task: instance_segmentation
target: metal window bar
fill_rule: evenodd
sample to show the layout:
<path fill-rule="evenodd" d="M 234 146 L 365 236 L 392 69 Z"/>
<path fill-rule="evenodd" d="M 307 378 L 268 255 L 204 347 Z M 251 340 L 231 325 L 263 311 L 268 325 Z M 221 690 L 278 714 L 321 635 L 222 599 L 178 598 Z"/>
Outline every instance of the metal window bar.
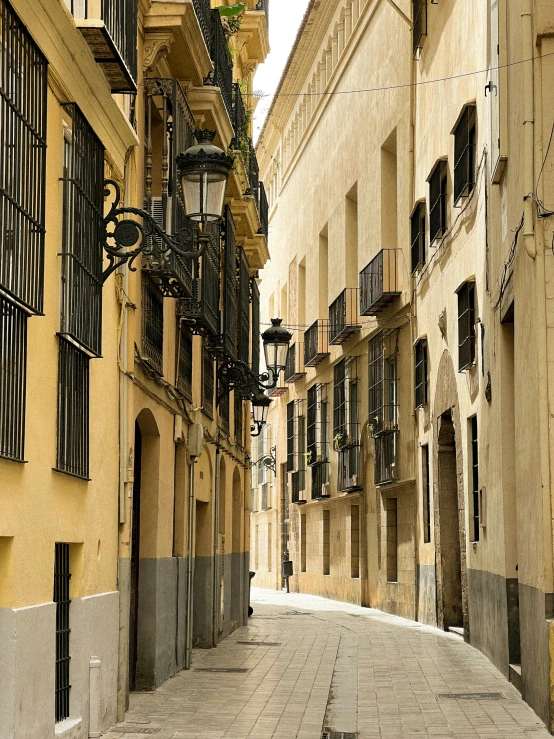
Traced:
<path fill-rule="evenodd" d="M 304 334 L 304 366 L 315 367 L 329 355 L 329 347 L 328 342 L 329 336 L 328 321 L 321 319 L 317 319 Z"/>
<path fill-rule="evenodd" d="M 346 288 L 339 295 L 329 308 L 329 344 L 335 345 L 344 343 L 357 331 L 361 329 L 361 324 L 359 318 L 359 288 Z"/>
<path fill-rule="evenodd" d="M 45 191 L 47 106 L 47 62 L 8 1 L 0 0 L 0 286 L 35 314 L 43 311 L 44 281 Z"/>
<path fill-rule="evenodd" d="M 315 500 L 329 496 L 326 491 L 326 486 L 329 481 L 329 462 L 323 461 L 312 466 L 311 471 L 311 496 L 312 500 Z"/>
<path fill-rule="evenodd" d="M 265 235 L 268 239 L 269 219 L 269 204 L 264 184 L 260 181 L 259 186 L 259 205 L 258 209 L 259 213 L 260 225 L 259 233 Z"/>
<path fill-rule="evenodd" d="M 113 42 L 120 54 L 133 80 L 137 81 L 137 50 L 138 28 L 138 0 L 102 0 L 102 19 Z"/>
<path fill-rule="evenodd" d="M 373 316 L 379 313 L 397 296 L 401 294 L 398 266 L 398 249 L 383 249 L 376 256 L 360 273 L 360 315 L 365 316 Z"/>
<path fill-rule="evenodd" d="M 304 495 L 306 487 L 306 470 L 297 470 L 292 473 L 291 478 L 291 501 L 294 505 L 305 501 L 305 497 Z"/>
<path fill-rule="evenodd" d="M 211 10 L 211 5 L 210 0 L 193 0 L 193 4 L 200 27 L 207 47 L 210 48 L 210 34 L 211 20 L 210 16 Z"/>
<path fill-rule="evenodd" d="M 211 355 L 205 346 L 203 348 L 203 361 L 202 384 L 202 405 L 204 414 L 213 419 L 215 381 L 214 368 L 214 362 Z"/>
<path fill-rule="evenodd" d="M 186 325 L 180 323 L 178 334 L 178 351 L 177 374 L 177 389 L 190 401 L 192 401 L 192 385 L 193 363 L 193 342 L 192 335 Z"/>
<path fill-rule="evenodd" d="M 417 57 L 427 35 L 427 0 L 412 0 L 413 35 L 413 56 Z"/>
<path fill-rule="evenodd" d="M 262 432 L 258 438 L 258 442 L 257 446 L 258 450 L 258 459 L 262 459 L 266 452 L 267 446 L 266 431 L 265 427 Z M 266 481 L 267 473 L 267 469 L 265 465 L 258 463 L 258 485 L 262 484 Z"/>
<path fill-rule="evenodd" d="M 428 370 L 427 347 L 427 341 L 423 339 L 417 342 L 415 346 L 415 400 L 416 408 L 426 405 L 428 401 Z"/>
<path fill-rule="evenodd" d="M 435 166 L 428 180 L 429 184 L 429 239 L 431 244 L 437 239 L 443 236 L 446 231 L 447 225 L 447 162 L 441 159 Z"/>
<path fill-rule="evenodd" d="M 56 606 L 55 693 L 55 722 L 61 722 L 70 716 L 70 657 L 70 606 L 71 602 L 70 595 L 70 545 L 66 543 L 55 543 L 55 552 L 53 599 Z"/>
<path fill-rule="evenodd" d="M 458 346 L 459 372 L 469 369 L 475 361 L 475 304 L 474 299 L 475 291 L 473 282 L 465 282 L 458 291 Z"/>
<path fill-rule="evenodd" d="M 390 431 L 383 434 L 375 439 L 375 456 L 374 479 L 375 484 L 383 484 L 398 479 L 397 460 L 397 431 Z"/>
<path fill-rule="evenodd" d="M 251 368 L 254 374 L 259 375 L 260 357 L 260 295 L 258 286 L 255 278 L 251 279 L 251 330 L 252 334 L 251 355 Z"/>
<path fill-rule="evenodd" d="M 301 378 L 305 377 L 306 373 L 304 365 L 304 347 L 302 343 L 295 342 L 290 347 L 284 374 L 284 382 L 291 384 L 296 382 Z"/>
<path fill-rule="evenodd" d="M 213 84 L 220 88 L 224 103 L 231 120 L 233 119 L 233 62 L 231 58 L 219 11 L 216 9 L 211 10 L 211 26 L 210 53 L 214 67 L 213 80 Z"/>
<path fill-rule="evenodd" d="M 104 147 L 77 105 L 72 103 L 63 106 L 71 121 L 71 131 L 66 132 L 64 152 L 63 207 L 64 212 L 61 290 L 61 334 L 69 336 L 87 350 L 97 356 L 101 355 L 102 331 L 102 284 L 104 225 L 103 221 L 104 199 Z"/>
<path fill-rule="evenodd" d="M 472 541 L 479 541 L 480 537 L 480 523 L 479 478 L 478 453 L 478 430 L 477 417 L 476 415 L 471 418 L 471 442 L 472 464 L 472 497 L 473 509 L 472 513 L 473 533 Z"/>
<path fill-rule="evenodd" d="M 348 404 L 346 388 L 346 374 L 345 370 L 346 364 L 346 360 L 344 359 L 334 366 L 334 396 L 333 419 L 333 434 L 335 445 L 335 449 L 339 451 L 341 442 L 337 437 L 342 437 L 346 440 L 348 432 L 347 426 L 348 408 Z"/>
<path fill-rule="evenodd" d="M 319 462 L 328 461 L 329 457 L 328 405 L 327 400 L 327 388 L 326 384 L 317 384 L 308 389 L 307 406 L 307 461 L 308 465 L 313 465 Z"/>
<path fill-rule="evenodd" d="M 221 400 L 219 406 L 219 415 L 221 426 L 222 431 L 228 435 L 229 435 L 230 431 L 230 393 L 226 393 Z"/>
<path fill-rule="evenodd" d="M 192 251 L 196 232 L 194 227 L 186 218 L 176 163 L 177 156 L 194 144 L 195 123 L 179 81 L 172 78 L 149 78 L 144 81 L 146 101 L 145 207 L 162 229 L 171 235 L 183 233 Z M 142 256 L 143 269 L 160 281 L 165 294 L 174 297 L 190 298 L 192 294 L 192 260 L 182 258 L 171 251 L 160 251 L 161 241 L 158 237 L 151 237 L 148 242 L 148 252 Z"/>
<path fill-rule="evenodd" d="M 57 436 L 57 455 L 56 470 L 85 479 L 89 478 L 89 356 L 72 343 L 60 336 L 59 342 L 58 390 Z"/>
<path fill-rule="evenodd" d="M 286 460 L 287 468 L 287 472 L 292 472 L 295 468 L 295 456 L 294 452 L 295 430 L 295 404 L 293 400 L 287 404 L 286 410 L 287 418 L 286 422 L 287 436 L 287 456 Z"/>
<path fill-rule="evenodd" d="M 337 489 L 342 492 L 361 489 L 359 467 L 360 469 L 360 446 L 356 445 L 342 451 L 338 454 L 338 478 Z"/>
<path fill-rule="evenodd" d="M 241 141 L 248 136 L 248 129 L 245 104 L 241 89 L 240 82 L 233 82 L 233 121 L 234 137 L 231 143 L 231 148 L 236 149 L 240 149 Z"/>
<path fill-rule="evenodd" d="M 225 216 L 225 237 L 223 267 L 223 341 L 226 352 L 231 358 L 236 359 L 237 343 L 237 308 L 236 287 L 237 283 L 236 266 L 237 253 L 234 221 L 232 216 L 230 207 L 226 205 Z"/>
<path fill-rule="evenodd" d="M 158 286 L 144 273 L 142 279 L 142 356 L 159 374 L 163 376 L 163 295 Z"/>
<path fill-rule="evenodd" d="M 66 6 L 71 13 L 75 18 L 81 18 L 85 19 L 88 18 L 88 0 L 65 0 Z"/>
<path fill-rule="evenodd" d="M 249 362 L 250 344 L 250 278 L 248 261 L 244 249 L 238 246 L 237 253 L 237 269 L 238 275 L 237 296 L 238 318 L 237 353 L 237 358 L 246 364 Z"/>
<path fill-rule="evenodd" d="M 379 332 L 376 336 L 369 340 L 368 345 L 368 420 L 370 432 L 374 436 L 396 429 L 397 421 L 397 379 L 396 372 L 397 368 L 395 352 L 386 351 L 387 338 L 383 332 Z"/>
<path fill-rule="evenodd" d="M 26 393 L 27 337 L 27 314 L 13 303 L 0 295 L 0 457 L 18 461 L 24 461 Z"/>
<path fill-rule="evenodd" d="M 467 198 L 475 186 L 475 161 L 476 139 L 476 105 L 466 105 L 458 123 L 453 131 L 454 139 L 454 205 L 456 206 L 462 198 Z"/>
<path fill-rule="evenodd" d="M 418 269 L 424 265 L 426 260 L 425 239 L 426 234 L 425 213 L 425 203 L 421 202 L 416 205 L 411 216 L 411 273 L 414 274 Z"/>
<path fill-rule="evenodd" d="M 235 392 L 234 395 L 234 435 L 235 443 L 242 447 L 244 444 L 244 416 L 243 409 L 244 399 L 239 393 Z"/>
<path fill-rule="evenodd" d="M 259 211 L 260 184 L 259 175 L 259 166 L 255 150 L 252 139 L 249 139 L 248 173 L 249 186 L 247 193 L 253 196 L 257 207 Z"/>

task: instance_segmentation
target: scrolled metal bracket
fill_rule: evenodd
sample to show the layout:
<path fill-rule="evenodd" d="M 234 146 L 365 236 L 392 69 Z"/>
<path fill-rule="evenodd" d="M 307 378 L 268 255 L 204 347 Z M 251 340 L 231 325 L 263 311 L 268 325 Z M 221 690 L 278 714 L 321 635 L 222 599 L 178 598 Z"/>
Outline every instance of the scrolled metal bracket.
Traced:
<path fill-rule="evenodd" d="M 120 207 L 121 193 L 119 185 L 116 181 L 109 179 L 104 181 L 104 198 L 112 198 L 110 209 L 104 219 L 103 249 L 108 259 L 108 265 L 102 275 L 103 284 L 120 265 L 127 263 L 130 271 L 136 271 L 135 260 L 141 254 L 150 255 L 155 250 L 162 255 L 170 251 L 185 259 L 199 259 L 206 251 L 209 241 L 200 234 L 198 238 L 198 248 L 192 251 L 185 249 L 185 234 L 183 230 L 174 236 L 167 235 L 150 214 L 145 210 L 128 206 Z M 125 216 L 138 216 L 142 221 L 132 219 Z"/>
<path fill-rule="evenodd" d="M 244 392 L 253 397 L 260 391 L 271 390 L 277 386 L 278 376 L 273 375 L 273 373 L 268 371 L 257 376 L 244 361 L 238 360 L 233 361 L 228 359 L 224 359 L 222 364 L 218 371 L 218 379 L 222 386 L 222 390 L 218 396 L 217 403 L 219 405 L 222 399 L 232 390 L 238 390 Z"/>

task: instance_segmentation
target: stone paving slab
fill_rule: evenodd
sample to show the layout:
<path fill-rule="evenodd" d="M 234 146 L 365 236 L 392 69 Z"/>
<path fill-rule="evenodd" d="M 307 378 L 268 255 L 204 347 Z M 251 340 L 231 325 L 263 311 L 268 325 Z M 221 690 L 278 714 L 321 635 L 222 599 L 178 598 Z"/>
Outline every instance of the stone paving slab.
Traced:
<path fill-rule="evenodd" d="M 194 650 L 192 670 L 180 673 L 152 693 L 132 693 L 125 724 L 118 725 L 105 735 L 105 739 L 143 739 L 146 735 L 161 739 L 321 739 L 323 730 L 357 733 L 357 739 L 547 739 L 551 735 L 515 689 L 483 655 L 454 635 L 378 611 L 311 596 L 252 589 L 254 615 L 247 626 L 235 632 L 213 650 Z M 247 672 L 209 672 L 208 668 L 219 670 L 233 667 Z"/>

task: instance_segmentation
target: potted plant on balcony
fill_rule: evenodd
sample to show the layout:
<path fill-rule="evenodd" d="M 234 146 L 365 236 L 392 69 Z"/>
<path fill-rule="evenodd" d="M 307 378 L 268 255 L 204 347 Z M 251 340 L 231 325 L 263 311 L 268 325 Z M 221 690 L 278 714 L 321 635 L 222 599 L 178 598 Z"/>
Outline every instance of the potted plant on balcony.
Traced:
<path fill-rule="evenodd" d="M 342 451 L 346 445 L 348 440 L 348 436 L 346 432 L 340 432 L 335 435 L 333 439 L 334 447 L 335 451 Z"/>

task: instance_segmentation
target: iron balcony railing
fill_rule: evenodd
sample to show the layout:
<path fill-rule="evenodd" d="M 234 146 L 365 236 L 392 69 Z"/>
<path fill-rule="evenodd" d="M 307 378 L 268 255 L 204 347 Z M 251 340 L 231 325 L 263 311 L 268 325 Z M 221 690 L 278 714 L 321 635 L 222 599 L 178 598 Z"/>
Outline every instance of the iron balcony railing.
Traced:
<path fill-rule="evenodd" d="M 374 479 L 375 484 L 383 484 L 398 479 L 397 454 L 397 431 L 390 431 L 375 438 L 375 456 Z"/>
<path fill-rule="evenodd" d="M 210 53 L 214 67 L 213 78 L 213 84 L 220 88 L 223 99 L 228 113 L 231 120 L 233 119 L 233 62 L 231 58 L 219 11 L 215 9 L 211 11 L 211 26 Z"/>
<path fill-rule="evenodd" d="M 329 344 L 336 345 L 341 344 L 348 340 L 355 332 L 361 329 L 361 324 L 359 319 L 358 300 L 358 288 L 345 288 L 339 295 L 329 308 Z"/>
<path fill-rule="evenodd" d="M 398 249 L 383 249 L 377 255 L 360 273 L 360 313 L 363 317 L 376 315 L 384 309 L 386 305 L 401 293 L 398 270 Z"/>
<path fill-rule="evenodd" d="M 316 500 L 330 497 L 328 485 L 329 479 L 329 462 L 319 462 L 311 467 L 312 484 L 311 485 L 311 496 L 312 500 Z"/>
<path fill-rule="evenodd" d="M 292 473 L 291 478 L 291 502 L 294 504 L 305 503 L 306 474 L 305 470 L 300 470 Z"/>
<path fill-rule="evenodd" d="M 233 84 L 233 117 L 232 121 L 235 135 L 231 146 L 235 149 L 240 149 L 240 143 L 242 138 L 248 135 L 247 126 L 246 109 L 239 81 Z"/>
<path fill-rule="evenodd" d="M 210 0 L 193 0 L 193 4 L 205 42 L 207 47 L 210 48 L 210 31 L 211 19 L 210 21 L 211 5 Z"/>
<path fill-rule="evenodd" d="M 328 321 L 319 318 L 304 334 L 304 365 L 307 367 L 315 367 L 329 355 L 329 350 Z"/>
<path fill-rule="evenodd" d="M 360 466 L 360 446 L 356 445 L 342 451 L 338 454 L 338 481 L 337 490 L 344 492 L 352 491 L 361 489 L 359 470 Z"/>
<path fill-rule="evenodd" d="M 259 209 L 260 186 L 259 173 L 259 167 L 255 149 L 252 141 L 250 138 L 249 143 L 248 170 L 249 187 L 246 194 L 252 195 L 255 199 L 256 205 Z"/>
<path fill-rule="evenodd" d="M 306 375 L 306 372 L 304 366 L 304 348 L 302 343 L 295 342 L 290 348 L 284 373 L 284 383 L 294 383 Z"/>
<path fill-rule="evenodd" d="M 258 232 L 268 237 L 269 208 L 267 196 L 263 182 L 259 182 L 259 206 L 258 206 L 260 222 L 260 231 Z"/>

